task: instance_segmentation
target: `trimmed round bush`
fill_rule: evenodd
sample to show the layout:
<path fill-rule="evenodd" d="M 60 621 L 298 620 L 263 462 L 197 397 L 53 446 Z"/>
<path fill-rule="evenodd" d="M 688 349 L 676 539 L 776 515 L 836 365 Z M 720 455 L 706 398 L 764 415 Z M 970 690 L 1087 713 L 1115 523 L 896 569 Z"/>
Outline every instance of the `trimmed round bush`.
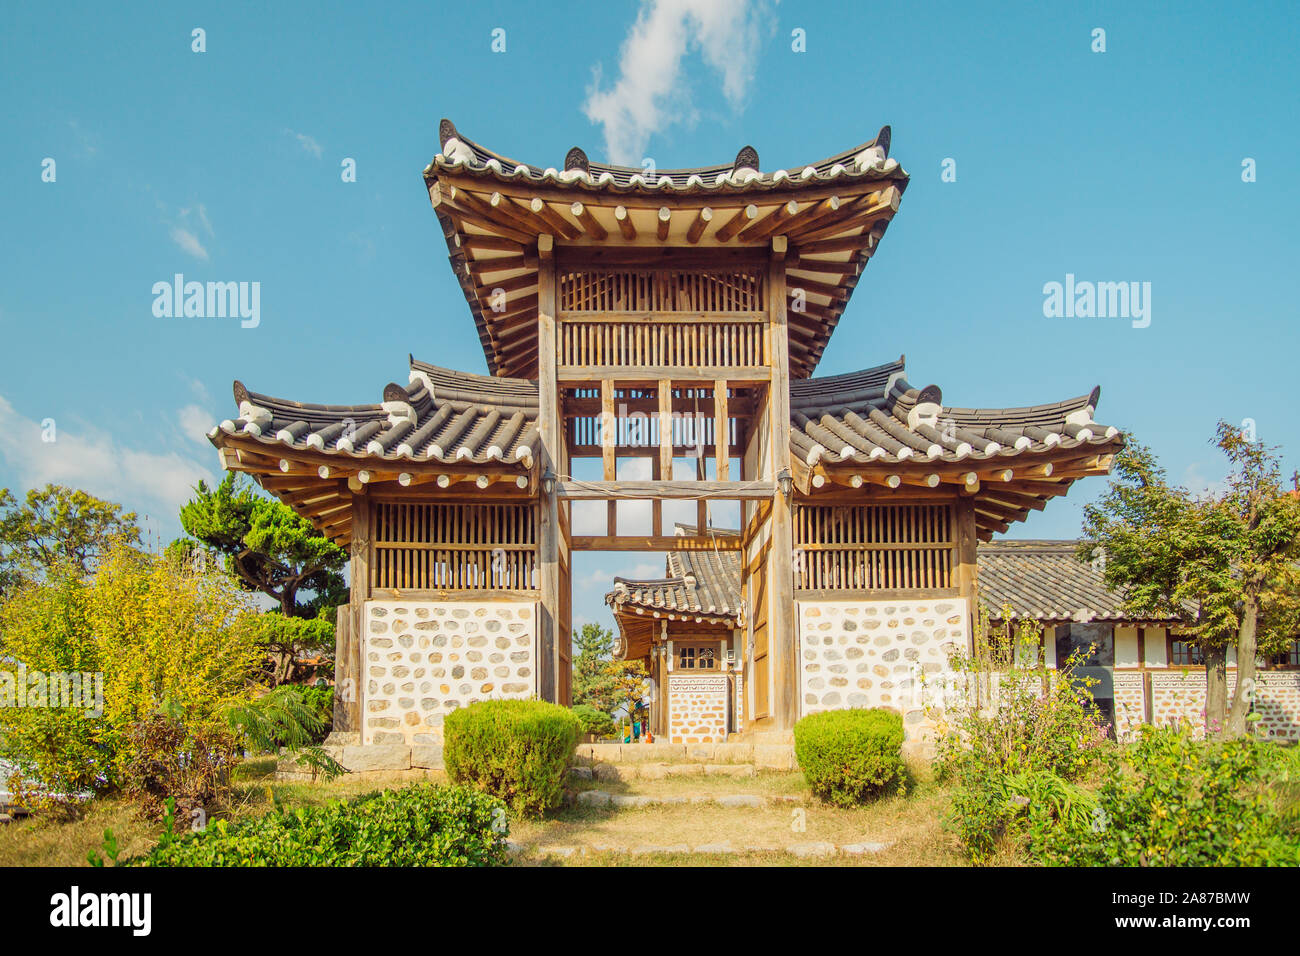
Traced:
<path fill-rule="evenodd" d="M 888 785 L 901 778 L 903 767 L 900 751 L 904 735 L 901 715 L 888 709 L 845 709 L 825 711 L 802 718 L 794 727 L 795 755 L 815 796 L 836 806 L 852 806 L 876 796 Z"/>
<path fill-rule="evenodd" d="M 579 704 L 572 707 L 572 712 L 579 720 L 582 726 L 582 732 L 601 737 L 613 736 L 617 731 L 617 724 L 609 714 L 592 706 L 584 704 Z"/>
<path fill-rule="evenodd" d="M 582 724 L 568 708 L 537 700 L 497 700 L 475 703 L 448 714 L 444 724 L 444 766 L 452 782 L 470 784 L 505 801 L 519 815 L 539 815 L 560 802 L 565 774 L 572 762 Z"/>
<path fill-rule="evenodd" d="M 165 839 L 146 856 L 126 863 L 154 867 L 177 866 L 235 867 L 242 866 L 502 866 L 507 859 L 505 806 L 497 799 L 467 787 L 420 784 L 398 790 L 382 791 L 328 804 L 275 812 L 235 823 L 218 820 L 201 831 Z"/>

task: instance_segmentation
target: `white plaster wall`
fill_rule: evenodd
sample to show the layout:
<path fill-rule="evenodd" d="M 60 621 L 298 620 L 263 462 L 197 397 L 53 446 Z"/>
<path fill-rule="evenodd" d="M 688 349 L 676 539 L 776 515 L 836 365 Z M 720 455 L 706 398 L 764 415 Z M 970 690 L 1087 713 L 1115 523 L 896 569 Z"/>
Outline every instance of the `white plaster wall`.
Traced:
<path fill-rule="evenodd" d="M 1114 630 L 1114 668 L 1135 668 L 1140 666 L 1140 661 L 1138 641 L 1138 628 L 1131 626 L 1116 626 Z"/>
<path fill-rule="evenodd" d="M 533 602 L 445 602 L 367 601 L 364 610 L 362 743 L 417 744 L 439 742 L 446 714 L 459 707 L 484 699 L 527 698 L 536 694 L 536 610 Z"/>
<path fill-rule="evenodd" d="M 1148 627 L 1145 631 L 1145 660 L 1147 667 L 1156 667 L 1163 668 L 1168 666 L 1167 641 L 1167 629 L 1163 627 Z"/>

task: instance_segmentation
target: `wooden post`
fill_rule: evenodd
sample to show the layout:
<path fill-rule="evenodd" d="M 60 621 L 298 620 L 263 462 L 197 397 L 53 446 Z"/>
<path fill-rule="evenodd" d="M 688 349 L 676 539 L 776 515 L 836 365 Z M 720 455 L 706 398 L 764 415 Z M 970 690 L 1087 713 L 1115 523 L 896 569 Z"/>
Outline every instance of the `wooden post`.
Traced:
<path fill-rule="evenodd" d="M 971 644 L 967 649 L 967 653 L 974 653 L 975 623 L 978 619 L 977 606 L 978 596 L 977 549 L 978 543 L 974 500 L 964 497 L 960 497 L 954 501 L 953 510 L 955 526 L 953 558 L 954 579 L 960 594 L 967 602 L 967 627 Z"/>
<path fill-rule="evenodd" d="M 769 563 L 770 617 L 769 623 L 771 656 L 773 730 L 791 730 L 799 715 L 798 679 L 799 673 L 798 644 L 795 622 L 793 588 L 793 537 L 791 504 L 778 488 L 773 497 L 771 550 Z M 772 376 L 769 390 L 770 466 L 772 479 L 789 467 L 790 443 L 789 370 L 785 262 L 787 243 L 785 235 L 772 238 L 768 275 L 768 302 Z"/>
<path fill-rule="evenodd" d="M 659 478 L 666 480 L 673 480 L 673 454 L 671 399 L 672 385 L 670 380 L 661 378 L 658 382 L 659 436 L 659 455 L 658 466 Z M 655 534 L 662 534 L 662 503 L 656 498 L 655 507 L 659 522 Z"/>
<path fill-rule="evenodd" d="M 726 380 L 716 380 L 714 386 L 715 436 L 716 480 L 721 481 L 730 480 L 730 453 L 727 384 Z"/>
<path fill-rule="evenodd" d="M 616 481 L 616 458 L 615 453 L 617 422 L 615 415 L 613 379 L 605 378 L 601 382 L 602 412 L 600 438 L 602 451 L 604 481 Z M 607 534 L 613 536 L 617 534 L 617 501 L 612 499 L 607 504 Z"/>
<path fill-rule="evenodd" d="M 333 731 L 341 733 L 362 732 L 362 689 L 364 685 L 362 670 L 362 645 L 364 634 L 364 605 L 370 596 L 371 532 L 371 500 L 364 492 L 351 494 L 352 527 L 349 558 L 350 586 L 349 604 L 339 609 L 336 628 L 335 681 L 336 689 L 333 712 Z"/>
<path fill-rule="evenodd" d="M 555 474 L 563 467 L 560 445 L 560 419 L 557 374 L 556 277 L 552 235 L 543 234 L 538 237 L 539 261 L 538 309 L 538 357 L 539 403 L 538 429 L 542 444 L 540 459 L 541 468 Z M 560 699 L 557 683 L 560 672 L 559 649 L 560 590 L 559 543 L 560 529 L 557 497 L 553 490 L 548 494 L 543 481 L 539 506 L 539 552 L 538 557 L 540 598 L 538 617 L 538 692 L 542 699 L 554 702 Z"/>

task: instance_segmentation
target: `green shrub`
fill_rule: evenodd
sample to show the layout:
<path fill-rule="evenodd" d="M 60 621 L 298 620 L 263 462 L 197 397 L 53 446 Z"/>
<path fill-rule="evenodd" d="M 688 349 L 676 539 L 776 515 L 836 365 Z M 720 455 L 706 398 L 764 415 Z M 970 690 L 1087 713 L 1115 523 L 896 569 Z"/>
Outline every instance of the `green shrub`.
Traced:
<path fill-rule="evenodd" d="M 572 761 L 581 727 L 580 721 L 568 708 L 540 701 L 496 700 L 472 704 L 448 714 L 444 727 L 444 765 L 452 782 L 471 784 L 503 800 L 520 815 L 537 815 L 559 803 L 565 774 Z"/>
<path fill-rule="evenodd" d="M 1268 745 L 1247 738 L 1221 742 L 1195 740 L 1187 727 L 1143 728 L 1141 739 L 1120 758 L 1113 759 L 1098 793 L 1097 806 L 1088 822 L 1063 820 L 1056 825 L 1031 828 L 1030 853 L 1037 862 L 1061 865 L 1123 866 L 1219 866 L 1300 865 L 1300 843 L 1285 814 L 1285 799 L 1269 771 L 1275 767 Z"/>
<path fill-rule="evenodd" d="M 256 612 L 254 600 L 223 574 L 197 572 L 161 557 L 114 546 L 89 578 L 59 570 L 9 593 L 0 608 L 0 631 L 9 663 L 0 669 L 8 673 L 24 665 L 29 672 L 95 674 L 102 688 L 102 712 L 84 707 L 5 706 L 0 692 L 0 754 L 15 766 L 24 804 L 75 803 L 77 794 L 109 792 L 130 784 L 131 769 L 144 757 L 131 730 L 164 707 L 190 731 L 190 740 L 220 720 L 224 712 L 250 695 L 250 681 L 256 674 L 260 653 L 250 623 Z"/>
<path fill-rule="evenodd" d="M 901 715 L 893 711 L 882 709 L 849 709 L 825 711 L 802 718 L 794 727 L 796 757 L 813 792 L 818 797 L 837 806 L 852 806 L 878 794 L 891 783 L 901 778 L 903 767 L 900 750 L 904 735 Z"/>
<path fill-rule="evenodd" d="M 946 825 L 956 831 L 970 860 L 987 864 L 1000 848 L 1014 853 L 1023 852 L 1030 830 L 1054 829 L 1059 816 L 1076 821 L 1093 806 L 1089 796 L 1076 783 L 1096 770 L 1104 754 L 1113 750 L 1105 726 L 1093 704 L 1089 682 L 1076 676 L 1076 669 L 1087 654 L 1077 651 L 1053 674 L 1041 662 L 1042 628 L 1034 621 L 1023 621 L 1013 629 L 991 626 L 987 608 L 980 608 L 975 656 L 951 661 L 960 678 L 956 696 L 941 717 L 935 767 L 940 776 L 956 784 Z"/>
<path fill-rule="evenodd" d="M 613 736 L 617 731 L 617 725 L 611 715 L 590 705 L 578 704 L 572 708 L 573 715 L 581 722 L 582 732 L 600 737 Z"/>
<path fill-rule="evenodd" d="M 207 809 L 225 800 L 229 791 L 229 776 L 238 758 L 237 740 L 226 726 L 217 723 L 201 728 L 187 727 L 182 723 L 162 714 L 156 714 L 130 725 L 126 733 L 127 749 L 133 757 L 125 769 L 123 790 L 148 818 L 157 819 L 162 816 L 165 800 L 173 797 L 175 811 L 188 821 L 195 809 Z"/>
<path fill-rule="evenodd" d="M 313 807 L 277 811 L 242 822 L 217 821 L 202 831 L 163 841 L 143 858 L 127 862 L 147 866 L 490 866 L 505 863 L 507 827 L 502 802 L 470 788 L 422 784 Z"/>

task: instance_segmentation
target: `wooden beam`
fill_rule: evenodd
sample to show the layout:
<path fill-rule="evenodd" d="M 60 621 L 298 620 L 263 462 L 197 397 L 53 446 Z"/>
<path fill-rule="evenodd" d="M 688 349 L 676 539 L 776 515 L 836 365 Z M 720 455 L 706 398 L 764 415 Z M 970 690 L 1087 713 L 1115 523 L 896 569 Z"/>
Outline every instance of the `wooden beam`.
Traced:
<path fill-rule="evenodd" d="M 535 216 L 558 234 L 568 240 L 573 239 L 581 235 L 582 230 L 568 221 L 540 197 L 534 197 L 529 201 L 528 208 Z"/>
<path fill-rule="evenodd" d="M 630 215 L 626 207 L 622 205 L 617 205 L 614 211 L 615 218 L 623 238 L 630 241 L 636 239 L 637 233 L 635 226 L 631 220 Z"/>
<path fill-rule="evenodd" d="M 758 210 L 756 205 L 750 204 L 740 210 L 715 233 L 715 238 L 721 242 L 727 242 L 757 218 Z"/>
<path fill-rule="evenodd" d="M 608 235 L 607 231 L 595 218 L 582 202 L 576 200 L 570 207 L 571 214 L 578 219 L 587 235 L 597 240 L 604 240 Z"/>
<path fill-rule="evenodd" d="M 656 215 L 657 223 L 657 238 L 662 242 L 668 238 L 672 214 L 670 209 L 666 206 L 661 206 Z"/>
<path fill-rule="evenodd" d="M 771 236 L 796 214 L 799 208 L 798 202 L 792 199 L 776 208 L 761 219 L 752 223 L 741 231 L 737 236 L 738 241 L 745 242 L 762 240 Z"/>
<path fill-rule="evenodd" d="M 701 535 L 697 536 L 667 535 L 637 536 L 633 535 L 577 536 L 570 539 L 570 548 L 575 551 L 687 551 L 691 550 L 708 551 L 737 551 L 741 549 L 741 540 L 739 535 Z"/>
<path fill-rule="evenodd" d="M 704 206 L 699 209 L 687 233 L 687 239 L 689 243 L 696 244 L 701 237 L 713 218 L 713 212 L 710 207 Z"/>
<path fill-rule="evenodd" d="M 649 499 L 657 497 L 676 500 L 694 500 L 703 496 L 725 500 L 764 500 L 775 494 L 776 486 L 775 481 L 727 482 L 708 480 L 682 481 L 662 479 L 658 481 L 569 481 L 557 482 L 556 492 L 558 497 L 570 500 Z"/>

